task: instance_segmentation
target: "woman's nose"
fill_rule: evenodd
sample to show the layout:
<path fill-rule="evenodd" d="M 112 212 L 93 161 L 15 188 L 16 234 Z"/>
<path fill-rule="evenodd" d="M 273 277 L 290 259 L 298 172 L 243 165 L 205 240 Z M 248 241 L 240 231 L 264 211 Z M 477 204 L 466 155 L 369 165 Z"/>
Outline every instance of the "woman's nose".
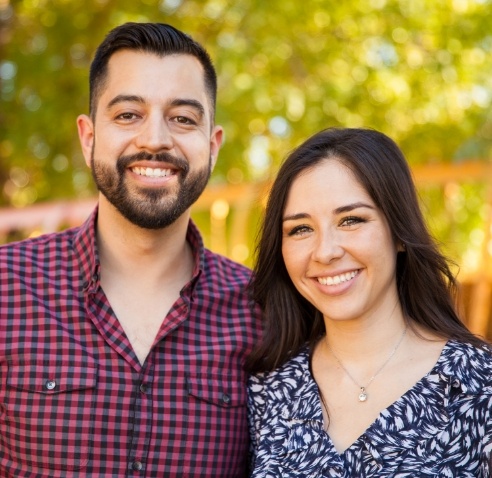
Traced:
<path fill-rule="evenodd" d="M 341 241 L 340 234 L 336 231 L 324 231 L 319 233 L 313 251 L 313 259 L 319 262 L 328 263 L 344 255 L 344 250 Z"/>

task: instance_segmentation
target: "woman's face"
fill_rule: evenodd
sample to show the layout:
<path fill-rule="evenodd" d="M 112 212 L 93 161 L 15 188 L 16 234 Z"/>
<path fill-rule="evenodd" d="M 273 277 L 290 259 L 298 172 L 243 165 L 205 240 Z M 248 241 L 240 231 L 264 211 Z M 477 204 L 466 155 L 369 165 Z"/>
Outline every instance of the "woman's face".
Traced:
<path fill-rule="evenodd" d="M 295 179 L 289 192 L 283 217 L 282 254 L 289 276 L 300 294 L 322 312 L 326 320 L 345 321 L 376 318 L 387 319 L 392 313 L 398 300 L 395 271 L 396 265 L 397 248 L 385 217 L 351 171 L 336 158 L 331 158 L 302 173 Z"/>

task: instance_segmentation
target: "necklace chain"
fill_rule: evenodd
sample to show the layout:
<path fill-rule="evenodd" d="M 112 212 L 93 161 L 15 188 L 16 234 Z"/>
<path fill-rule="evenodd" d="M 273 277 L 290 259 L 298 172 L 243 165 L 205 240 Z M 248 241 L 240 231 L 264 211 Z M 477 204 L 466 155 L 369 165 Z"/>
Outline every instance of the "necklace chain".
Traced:
<path fill-rule="evenodd" d="M 401 344 L 405 336 L 408 327 L 406 326 L 401 336 L 396 345 L 388 357 L 372 376 L 369 380 L 366 385 L 363 386 L 359 384 L 343 364 L 326 341 L 326 345 L 337 362 L 347 375 L 352 381 L 360 390 L 358 398 L 360 402 L 365 402 L 368 397 L 366 390 L 373 381 L 382 371 L 394 356 Z"/>

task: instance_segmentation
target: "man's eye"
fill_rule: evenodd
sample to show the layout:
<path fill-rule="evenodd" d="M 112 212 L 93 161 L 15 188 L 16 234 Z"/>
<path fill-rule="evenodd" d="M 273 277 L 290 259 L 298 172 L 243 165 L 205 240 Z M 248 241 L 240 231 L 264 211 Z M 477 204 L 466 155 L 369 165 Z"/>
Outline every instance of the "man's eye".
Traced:
<path fill-rule="evenodd" d="M 134 113 L 130 113 L 128 112 L 126 113 L 118 114 L 117 119 L 126 120 L 132 120 L 136 118 L 136 116 Z"/>
<path fill-rule="evenodd" d="M 189 118 L 184 116 L 176 116 L 175 119 L 176 122 L 182 124 L 192 125 L 196 123 L 195 122 Z"/>

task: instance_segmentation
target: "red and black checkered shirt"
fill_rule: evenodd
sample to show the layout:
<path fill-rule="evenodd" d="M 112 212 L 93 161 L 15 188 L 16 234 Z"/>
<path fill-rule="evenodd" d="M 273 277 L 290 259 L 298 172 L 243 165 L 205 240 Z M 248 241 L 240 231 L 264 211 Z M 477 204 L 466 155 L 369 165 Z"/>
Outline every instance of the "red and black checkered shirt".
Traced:
<path fill-rule="evenodd" d="M 247 269 L 205 249 L 194 225 L 190 222 L 187 237 L 196 257 L 193 278 L 184 288 L 163 322 L 153 347 L 144 364 L 140 364 L 99 283 L 99 268 L 95 236 L 96 211 L 82 227 L 3 246 L 0 250 L 0 474 L 1 478 L 62 477 L 247 477 L 248 434 L 246 406 L 246 375 L 241 365 L 259 336 L 259 321 L 244 291 L 250 274 Z"/>

